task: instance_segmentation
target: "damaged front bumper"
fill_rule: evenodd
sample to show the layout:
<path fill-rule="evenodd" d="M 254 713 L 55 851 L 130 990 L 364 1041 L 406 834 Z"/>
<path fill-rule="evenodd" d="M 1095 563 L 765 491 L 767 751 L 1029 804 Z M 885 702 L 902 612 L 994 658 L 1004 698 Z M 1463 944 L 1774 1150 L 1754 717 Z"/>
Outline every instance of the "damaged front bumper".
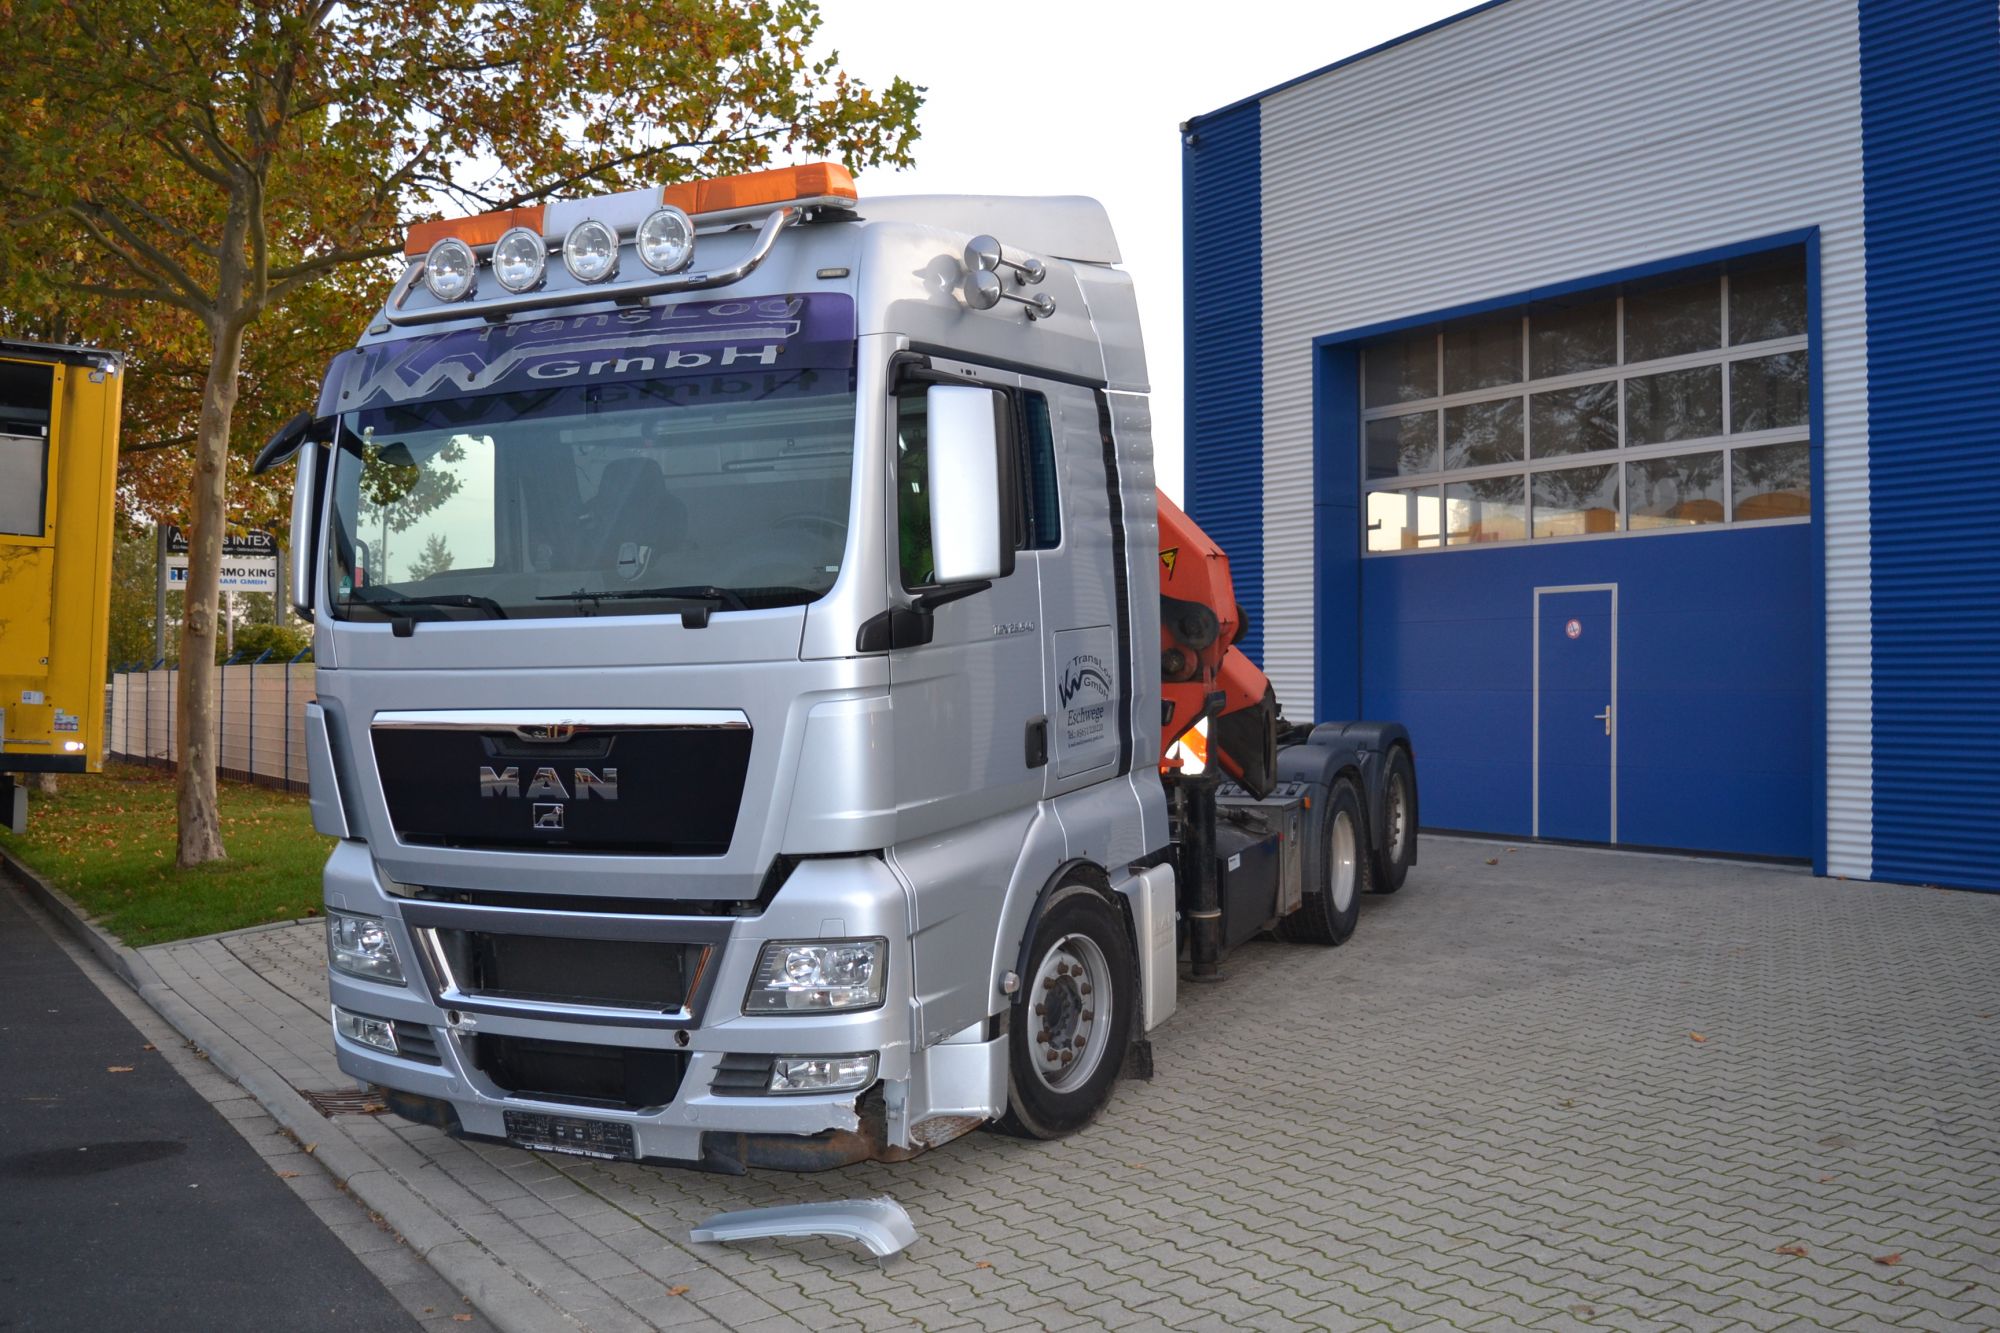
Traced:
<path fill-rule="evenodd" d="M 378 1022 L 367 1028 L 394 1052 L 335 1030 L 338 1064 L 353 1078 L 381 1088 L 390 1110 L 457 1135 L 735 1172 L 754 1166 L 809 1172 L 866 1160 L 899 1161 L 975 1127 L 985 1116 L 965 1114 L 962 1092 L 946 1116 L 928 1112 L 933 1070 L 980 1083 L 973 1103 L 992 1107 L 1004 1093 L 1005 1039 L 912 1052 L 911 970 L 903 888 L 878 859 L 806 861 L 759 915 L 741 917 L 521 909 L 417 899 L 384 891 L 364 845 L 345 842 L 327 864 L 326 897 L 329 910 L 380 918 L 402 964 L 402 984 L 329 971 L 330 1000 L 338 1011 Z M 768 941 L 860 937 L 888 939 L 883 1004 L 868 1011 L 745 1015 L 742 1005 L 759 955 Z M 666 1004 L 606 1003 L 600 986 L 588 1002 L 475 984 L 461 963 L 467 949 L 509 950 L 517 940 L 540 952 L 537 977 L 588 972 L 595 958 L 641 948 L 680 962 Z M 872 1054 L 876 1078 L 868 1087 L 835 1092 L 770 1092 L 772 1063 L 779 1057 L 837 1057 Z"/>

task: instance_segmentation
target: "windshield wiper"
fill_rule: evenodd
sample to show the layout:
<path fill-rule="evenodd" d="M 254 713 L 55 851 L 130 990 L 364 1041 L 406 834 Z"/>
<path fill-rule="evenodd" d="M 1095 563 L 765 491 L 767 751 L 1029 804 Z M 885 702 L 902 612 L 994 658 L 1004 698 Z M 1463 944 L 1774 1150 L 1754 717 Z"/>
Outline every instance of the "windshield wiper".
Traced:
<path fill-rule="evenodd" d="M 396 614 L 395 608 L 411 606 L 457 607 L 484 611 L 491 618 L 508 618 L 508 613 L 500 603 L 492 598 L 463 593 L 446 593 L 417 596 L 410 596 L 385 587 L 355 589 L 351 595 L 352 600 L 384 611 L 399 622 L 399 638 L 401 623 L 408 623 L 412 618 Z"/>
<path fill-rule="evenodd" d="M 713 604 L 719 608 L 733 610 L 747 610 L 751 607 L 735 590 L 712 585 L 688 585 L 684 586 L 635 589 L 611 589 L 596 591 L 579 590 L 570 593 L 538 596 L 536 600 L 596 601 L 601 600 L 654 599 Z"/>
<path fill-rule="evenodd" d="M 679 606 L 683 628 L 706 629 L 712 610 L 750 610 L 749 604 L 734 590 L 712 585 L 687 585 L 671 587 L 633 589 L 579 590 L 569 593 L 537 596 L 537 600 L 553 600 L 593 603 L 604 600 L 662 600 Z"/>

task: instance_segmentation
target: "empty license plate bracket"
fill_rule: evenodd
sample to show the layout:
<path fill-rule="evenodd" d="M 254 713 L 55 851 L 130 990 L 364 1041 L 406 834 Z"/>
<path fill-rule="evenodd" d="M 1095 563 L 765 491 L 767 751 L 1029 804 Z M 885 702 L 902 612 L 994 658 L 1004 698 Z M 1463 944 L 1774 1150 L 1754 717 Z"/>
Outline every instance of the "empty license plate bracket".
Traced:
<path fill-rule="evenodd" d="M 506 1110 L 503 1114 L 506 1137 L 515 1146 L 534 1150 L 560 1152 L 613 1160 L 636 1160 L 634 1129 L 627 1123 L 542 1113 Z"/>

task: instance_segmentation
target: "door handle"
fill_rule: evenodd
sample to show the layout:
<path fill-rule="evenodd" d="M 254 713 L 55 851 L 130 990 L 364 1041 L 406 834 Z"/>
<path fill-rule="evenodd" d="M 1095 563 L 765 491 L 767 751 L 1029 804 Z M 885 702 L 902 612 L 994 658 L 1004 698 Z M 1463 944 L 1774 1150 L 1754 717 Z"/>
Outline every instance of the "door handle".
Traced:
<path fill-rule="evenodd" d="M 1593 715 L 1595 720 L 1601 720 L 1604 724 L 1604 734 L 1610 737 L 1612 729 L 1612 706 L 1608 703 L 1605 710 L 1599 714 Z"/>

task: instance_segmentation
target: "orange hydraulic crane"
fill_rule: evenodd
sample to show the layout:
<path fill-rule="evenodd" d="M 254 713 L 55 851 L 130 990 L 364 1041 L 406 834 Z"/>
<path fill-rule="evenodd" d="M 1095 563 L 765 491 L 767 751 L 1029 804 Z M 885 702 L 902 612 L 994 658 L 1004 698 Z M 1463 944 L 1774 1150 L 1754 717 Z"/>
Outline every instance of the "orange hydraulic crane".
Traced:
<path fill-rule="evenodd" d="M 1164 703 L 1161 743 L 1162 768 L 1171 771 L 1179 764 L 1168 756 L 1174 744 L 1204 719 L 1209 720 L 1208 744 L 1210 759 L 1253 796 L 1265 797 L 1276 784 L 1278 704 L 1265 673 L 1235 646 L 1248 628 L 1246 613 L 1235 600 L 1227 555 L 1163 492 L 1156 492 L 1159 520 L 1161 608 L 1161 662 Z"/>

